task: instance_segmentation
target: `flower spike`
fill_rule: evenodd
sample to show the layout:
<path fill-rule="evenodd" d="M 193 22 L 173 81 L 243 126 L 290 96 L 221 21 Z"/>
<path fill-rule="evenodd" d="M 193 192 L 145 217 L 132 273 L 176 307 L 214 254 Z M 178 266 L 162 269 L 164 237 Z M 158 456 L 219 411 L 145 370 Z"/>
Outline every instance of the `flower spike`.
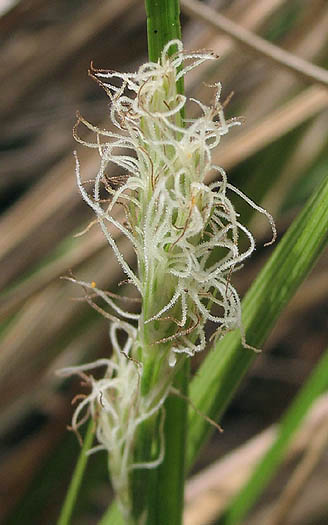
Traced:
<path fill-rule="evenodd" d="M 87 409 L 95 420 L 98 444 L 91 452 L 104 448 L 108 451 L 111 478 L 124 514 L 128 519 L 131 504 L 129 484 L 131 471 L 142 468 L 155 468 L 162 461 L 165 447 L 163 440 L 164 403 L 171 390 L 173 378 L 184 358 L 204 350 L 207 344 L 205 329 L 208 320 L 216 325 L 212 337 L 221 338 L 228 331 L 239 329 L 243 346 L 248 348 L 243 328 L 240 298 L 231 281 L 232 276 L 255 249 L 254 237 L 242 223 L 229 197 L 232 191 L 269 220 L 275 241 L 276 229 L 271 215 L 230 184 L 224 170 L 212 162 L 212 152 L 232 127 L 242 124 L 239 119 L 225 119 L 224 108 L 228 100 L 221 102 L 221 83 L 214 83 L 215 92 L 213 105 L 208 106 L 177 92 L 177 82 L 191 70 L 208 60 L 214 60 L 218 57 L 209 51 L 185 52 L 180 40 L 172 40 L 164 48 L 159 61 L 143 64 L 136 73 L 122 73 L 96 68 L 91 64 L 89 73 L 105 91 L 110 99 L 111 130 L 103 130 L 88 122 L 79 113 L 73 133 L 76 140 L 84 145 L 99 150 L 100 166 L 94 180 L 83 182 L 76 153 L 76 178 L 82 197 L 95 213 L 96 219 L 128 279 L 137 289 L 141 297 L 141 313 L 126 311 L 116 304 L 117 296 L 106 293 L 94 284 L 70 278 L 82 286 L 89 304 L 111 321 L 110 336 L 113 349 L 113 357 L 62 371 L 64 375 L 87 373 L 101 367 L 104 371 L 101 380 L 89 375 L 86 380 L 91 392 L 83 397 L 73 416 L 72 427 L 77 433 Z M 139 426 L 148 418 L 157 418 L 157 454 L 144 462 L 135 461 L 134 448 Z M 112 235 L 113 227 L 131 242 L 138 261 L 137 273 L 125 260 Z M 199 105 L 199 118 L 190 119 L 183 117 L 188 103 Z M 82 140 L 77 132 L 81 124 L 96 135 L 93 141 Z M 98 296 L 115 315 L 104 310 L 93 300 Z M 240 250 L 239 239 L 241 235 L 248 240 L 248 247 Z M 206 180 L 217 173 L 217 180 L 207 186 Z M 157 383 L 148 379 L 154 370 Z M 177 51 L 170 57 L 173 45 Z M 108 174 L 113 167 L 115 175 Z M 93 186 L 92 192 L 88 189 L 91 182 Z"/>

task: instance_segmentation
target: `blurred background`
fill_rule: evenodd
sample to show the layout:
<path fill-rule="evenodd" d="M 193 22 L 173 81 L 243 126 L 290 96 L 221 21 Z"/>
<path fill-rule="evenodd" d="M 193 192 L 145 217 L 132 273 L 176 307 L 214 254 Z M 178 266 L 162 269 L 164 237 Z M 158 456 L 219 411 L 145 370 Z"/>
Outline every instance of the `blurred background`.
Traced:
<path fill-rule="evenodd" d="M 1 351 L 0 356 L 0 521 L 9 524 L 54 524 L 80 448 L 77 438 L 66 429 L 72 414 L 71 399 L 82 390 L 78 379 L 61 383 L 54 370 L 109 354 L 108 322 L 82 302 L 71 300 L 81 295 L 79 288 L 59 278 L 72 270 L 81 279 L 97 281 L 97 286 L 114 291 L 124 277 L 112 253 L 96 226 L 81 237 L 73 237 L 93 219 L 90 209 L 82 201 L 75 183 L 73 150 L 78 149 L 84 179 L 93 178 L 98 166 L 97 154 L 76 144 L 71 136 L 77 109 L 90 122 L 108 128 L 108 98 L 87 73 L 91 60 L 98 67 L 134 72 L 147 58 L 146 19 L 142 0 L 70 0 L 1 0 L 0 5 L 0 122 L 0 214 L 0 288 Z M 315 187 L 327 176 L 328 150 L 328 92 L 323 86 L 288 67 L 274 65 L 268 56 L 251 50 L 252 39 L 247 49 L 219 29 L 210 27 L 191 12 L 187 0 L 182 2 L 183 37 L 186 49 L 213 49 L 221 58 L 196 70 L 186 78 L 186 93 L 209 103 L 214 93 L 204 83 L 223 82 L 223 101 L 233 90 L 234 94 L 226 109 L 226 116 L 244 116 L 243 125 L 223 138 L 214 160 L 227 170 L 231 181 L 274 215 L 280 239 Z M 328 253 L 324 254 L 284 313 L 223 419 L 224 434 L 215 435 L 202 453 L 195 470 L 205 467 L 255 436 L 277 420 L 315 364 L 327 344 L 328 283 L 327 272 Z M 205 3 L 241 26 L 309 62 L 326 68 L 328 60 L 328 3 L 324 0 L 211 0 Z M 111 497 L 104 452 L 91 457 L 73 523 L 94 524 L 100 518 Z M 288 523 L 301 525 L 328 523 L 327 489 L 328 483 L 328 455 L 326 451 L 303 491 L 301 499 L 290 514 Z M 274 248 L 262 248 L 270 236 L 268 224 L 240 201 L 236 206 L 254 233 L 258 247 L 253 257 L 233 279 L 242 296 Z M 226 495 L 220 487 L 211 487 L 205 504 L 190 505 L 198 495 L 187 490 L 186 525 L 209 524 L 208 508 L 214 506 L 214 517 Z M 267 491 L 248 522 L 263 525 L 262 512 L 275 500 L 297 455 L 296 451 Z M 133 251 L 118 239 L 116 240 L 133 265 Z"/>

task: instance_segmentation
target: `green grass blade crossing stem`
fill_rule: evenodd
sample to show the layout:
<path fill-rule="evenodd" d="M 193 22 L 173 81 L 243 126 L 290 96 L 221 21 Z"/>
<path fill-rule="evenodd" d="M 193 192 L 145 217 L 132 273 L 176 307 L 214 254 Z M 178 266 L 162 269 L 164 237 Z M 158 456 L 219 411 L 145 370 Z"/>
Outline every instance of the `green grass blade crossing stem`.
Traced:
<path fill-rule="evenodd" d="M 271 257 L 251 287 L 243 301 L 243 320 L 248 343 L 257 347 L 261 347 L 283 309 L 305 278 L 328 242 L 328 179 L 326 179 L 308 201 L 301 213 L 294 221 L 274 251 Z M 225 336 L 207 357 L 190 385 L 190 398 L 200 412 L 214 419 L 221 416 L 243 377 L 256 356 L 253 351 L 242 348 L 238 331 Z M 207 422 L 190 408 L 187 447 L 187 467 L 190 468 L 193 464 L 201 446 L 203 445 L 211 430 Z"/>

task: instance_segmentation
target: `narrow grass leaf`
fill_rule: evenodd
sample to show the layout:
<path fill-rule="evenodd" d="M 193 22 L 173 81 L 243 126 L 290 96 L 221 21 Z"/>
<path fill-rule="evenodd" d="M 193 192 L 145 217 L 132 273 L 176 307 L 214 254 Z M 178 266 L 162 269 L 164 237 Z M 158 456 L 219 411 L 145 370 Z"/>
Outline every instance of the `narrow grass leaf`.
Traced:
<path fill-rule="evenodd" d="M 248 343 L 257 347 L 261 347 L 283 309 L 307 275 L 327 243 L 328 237 L 328 180 L 325 180 L 320 186 L 288 230 L 247 294 L 243 302 L 243 320 Z M 201 413 L 214 419 L 221 416 L 243 377 L 257 355 L 251 350 L 242 348 L 239 333 L 232 332 L 219 342 L 205 360 L 190 385 L 190 398 Z M 190 410 L 187 449 L 187 466 L 190 468 L 211 430 L 207 422 L 192 410 Z"/>
<path fill-rule="evenodd" d="M 69 525 L 71 522 L 72 515 L 82 481 L 84 472 L 87 464 L 88 458 L 86 452 L 91 448 L 94 432 L 94 425 L 92 420 L 90 420 L 84 440 L 82 449 L 74 471 L 72 477 L 62 509 L 58 520 L 57 525 Z"/>
<path fill-rule="evenodd" d="M 328 349 L 327 349 L 310 376 L 294 400 L 281 421 L 277 437 L 273 444 L 255 468 L 249 480 L 233 500 L 230 505 L 224 516 L 219 523 L 223 525 L 234 525 L 240 523 L 247 512 L 262 492 L 282 461 L 287 448 L 291 440 L 304 418 L 315 399 L 327 388 L 328 384 Z"/>

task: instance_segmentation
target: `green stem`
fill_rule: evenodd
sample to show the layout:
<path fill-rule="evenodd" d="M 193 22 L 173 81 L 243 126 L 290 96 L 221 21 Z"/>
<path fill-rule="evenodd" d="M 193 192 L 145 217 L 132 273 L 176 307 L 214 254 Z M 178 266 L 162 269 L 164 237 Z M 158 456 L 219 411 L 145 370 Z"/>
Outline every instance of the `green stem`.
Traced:
<path fill-rule="evenodd" d="M 165 422 L 164 427 L 165 457 L 159 468 L 152 470 L 136 470 L 132 477 L 133 506 L 132 513 L 136 523 L 146 511 L 146 525 L 157 525 L 167 523 L 171 525 L 181 525 L 183 504 L 184 470 L 185 472 L 184 458 L 186 431 L 186 415 L 187 411 L 183 400 L 176 397 L 171 397 L 165 401 Z M 147 19 L 147 25 L 149 60 L 156 62 L 160 56 L 163 48 L 171 39 L 181 39 L 181 31 L 179 19 L 179 0 L 145 0 Z M 159 416 L 154 416 L 151 420 L 145 421 L 139 430 L 136 442 L 134 462 L 154 460 L 154 445 L 159 439 Z M 187 361 L 175 376 L 174 387 L 186 395 L 189 375 Z M 144 368 L 146 374 L 144 387 L 148 389 L 153 382 L 148 373 L 152 361 L 150 356 L 148 366 L 146 362 Z M 182 78 L 176 87 L 179 93 L 183 93 L 183 83 Z M 174 46 L 169 52 L 174 53 Z M 152 370 L 155 375 L 158 371 Z"/>
<path fill-rule="evenodd" d="M 147 17 L 148 54 L 150 61 L 156 62 L 160 56 L 163 48 L 170 40 L 177 39 L 181 39 L 181 28 L 179 19 L 180 11 L 179 0 L 145 0 L 145 4 Z"/>
<path fill-rule="evenodd" d="M 150 61 L 157 62 L 165 45 L 171 40 L 176 39 L 182 40 L 180 18 L 180 4 L 179 0 L 145 0 L 145 4 L 147 17 L 148 57 Z M 177 82 L 177 89 L 178 93 L 183 94 L 184 90 L 184 86 L 183 77 Z M 175 51 L 174 46 L 169 50 L 172 55 Z"/>
<path fill-rule="evenodd" d="M 151 515 L 154 509 L 153 497 L 155 472 L 154 469 L 137 469 L 132 471 L 130 482 L 131 489 L 132 509 L 131 513 L 132 517 L 131 522 L 133 524 L 146 523 L 147 525 L 151 523 Z M 136 443 L 134 453 L 134 463 L 141 463 L 154 461 L 160 452 L 159 436 L 160 416 L 156 413 L 154 416 L 144 421 L 140 426 L 136 438 Z M 145 516 L 147 521 L 143 521 Z M 156 452 L 152 449 L 157 448 Z"/>
<path fill-rule="evenodd" d="M 187 420 L 187 415 L 188 411 L 184 400 L 171 395 L 165 402 L 166 417 L 164 430 L 165 436 L 165 457 L 163 462 L 157 470 L 155 503 L 154 508 L 157 512 L 154 516 L 153 523 L 159 525 L 165 525 L 169 524 L 177 525 L 182 523 L 185 471 L 185 451 Z M 180 391 L 183 395 L 187 395 L 189 379 L 189 367 L 190 363 L 188 358 L 186 358 L 182 368 L 177 374 L 174 381 L 174 387 Z"/>

